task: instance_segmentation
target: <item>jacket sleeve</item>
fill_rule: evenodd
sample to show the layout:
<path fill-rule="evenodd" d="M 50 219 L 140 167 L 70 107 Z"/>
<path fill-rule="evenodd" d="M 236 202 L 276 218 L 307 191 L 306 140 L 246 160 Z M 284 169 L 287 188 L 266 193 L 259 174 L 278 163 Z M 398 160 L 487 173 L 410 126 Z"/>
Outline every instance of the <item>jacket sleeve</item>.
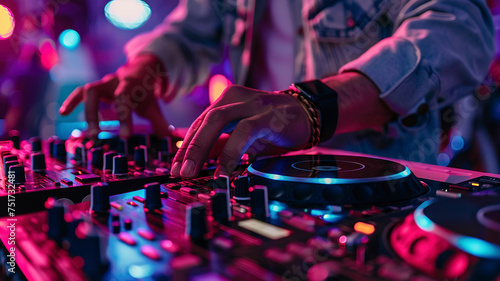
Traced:
<path fill-rule="evenodd" d="M 166 18 L 160 25 L 150 32 L 138 35 L 125 45 L 125 52 L 128 58 L 134 57 L 138 54 L 146 52 L 152 53 L 159 57 L 166 69 L 169 82 L 169 86 L 166 93 L 163 93 L 162 98 L 168 101 L 176 96 L 190 93 L 193 87 L 204 82 L 208 76 L 210 63 L 220 60 L 222 49 L 221 39 L 222 19 L 216 4 L 220 1 L 200 0 L 180 0 L 178 5 Z"/>
<path fill-rule="evenodd" d="M 376 44 L 360 57 L 341 67 L 340 72 L 351 71 L 358 71 L 366 75 L 377 85 L 381 92 L 380 97 L 393 111 L 402 117 L 421 112 L 423 108 L 435 109 L 452 103 L 467 94 L 472 93 L 484 78 L 487 72 L 494 53 L 494 32 L 491 16 L 485 2 L 478 0 L 436 0 L 430 1 L 414 0 L 405 5 L 395 20 L 395 29 L 393 35 Z"/>

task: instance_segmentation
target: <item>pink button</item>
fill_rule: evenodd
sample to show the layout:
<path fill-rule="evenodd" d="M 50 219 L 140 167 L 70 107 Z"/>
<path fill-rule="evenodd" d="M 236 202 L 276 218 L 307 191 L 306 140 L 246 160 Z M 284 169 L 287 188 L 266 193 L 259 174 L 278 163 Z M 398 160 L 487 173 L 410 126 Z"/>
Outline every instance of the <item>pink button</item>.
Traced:
<path fill-rule="evenodd" d="M 123 242 L 127 244 L 132 246 L 136 245 L 136 241 L 134 237 L 130 234 L 126 232 L 121 232 L 118 236 L 119 239 Z"/>
<path fill-rule="evenodd" d="M 164 240 L 160 242 L 160 247 L 169 252 L 174 254 L 179 252 L 180 250 L 179 246 L 175 245 L 171 240 Z"/>
<path fill-rule="evenodd" d="M 138 235 L 145 239 L 150 240 L 154 240 L 155 238 L 155 234 L 149 230 L 141 228 L 137 230 Z"/>
<path fill-rule="evenodd" d="M 160 259 L 160 255 L 156 248 L 150 245 L 143 245 L 140 250 L 142 254 L 149 258 L 154 260 L 158 260 Z"/>

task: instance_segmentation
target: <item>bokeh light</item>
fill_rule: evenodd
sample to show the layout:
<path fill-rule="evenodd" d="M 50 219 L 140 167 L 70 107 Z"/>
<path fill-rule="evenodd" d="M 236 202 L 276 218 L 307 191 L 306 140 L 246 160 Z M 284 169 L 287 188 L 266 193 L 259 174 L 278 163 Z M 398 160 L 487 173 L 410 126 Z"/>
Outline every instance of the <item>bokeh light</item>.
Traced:
<path fill-rule="evenodd" d="M 70 29 L 67 29 L 62 32 L 59 37 L 59 41 L 61 45 L 68 49 L 73 49 L 77 48 L 80 43 L 80 36 L 78 32 L 74 30 Z"/>
<path fill-rule="evenodd" d="M 0 40 L 8 39 L 13 33 L 15 25 L 15 21 L 14 16 L 10 9 L 3 5 L 0 5 Z"/>
<path fill-rule="evenodd" d="M 151 14 L 151 10 L 148 4 L 143 1 L 139 0 L 111 0 L 105 7 L 105 15 L 108 20 L 114 25 L 119 28 L 124 29 L 133 29 L 137 28 L 141 26 L 149 19 Z"/>
<path fill-rule="evenodd" d="M 40 58 L 41 64 L 44 69 L 49 70 L 60 61 L 56 50 L 54 41 L 52 39 L 46 38 L 40 42 L 39 46 Z"/>
<path fill-rule="evenodd" d="M 459 151 L 463 149 L 465 144 L 465 143 L 464 139 L 460 136 L 455 136 L 452 138 L 451 145 L 452 149 L 456 151 Z"/>
<path fill-rule="evenodd" d="M 212 76 L 209 81 L 209 100 L 211 104 L 217 100 L 226 88 L 226 87 L 230 85 L 231 83 L 224 75 L 218 74 L 213 76 Z"/>

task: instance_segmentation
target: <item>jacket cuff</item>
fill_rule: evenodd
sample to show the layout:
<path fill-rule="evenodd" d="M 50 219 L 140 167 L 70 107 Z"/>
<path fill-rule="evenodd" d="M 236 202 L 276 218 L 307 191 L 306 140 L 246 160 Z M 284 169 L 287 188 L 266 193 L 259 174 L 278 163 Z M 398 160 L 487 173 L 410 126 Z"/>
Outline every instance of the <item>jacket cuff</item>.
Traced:
<path fill-rule="evenodd" d="M 421 112 L 423 108 L 429 108 L 428 102 L 435 96 L 436 91 L 439 87 L 439 79 L 430 66 L 426 61 L 422 59 L 420 51 L 416 45 L 407 39 L 395 37 L 391 37 L 383 40 L 376 44 L 361 56 L 343 66 L 338 72 L 341 73 L 351 71 L 357 71 L 362 73 L 372 80 L 381 92 L 380 97 L 389 107 L 393 111 L 402 117 Z"/>

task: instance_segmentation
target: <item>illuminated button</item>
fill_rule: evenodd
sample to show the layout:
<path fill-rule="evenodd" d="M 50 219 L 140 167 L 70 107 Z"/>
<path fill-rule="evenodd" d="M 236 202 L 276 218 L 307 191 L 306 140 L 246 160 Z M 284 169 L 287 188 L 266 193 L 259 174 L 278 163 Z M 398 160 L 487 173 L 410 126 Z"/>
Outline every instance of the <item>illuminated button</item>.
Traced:
<path fill-rule="evenodd" d="M 475 187 L 479 187 L 480 185 L 480 184 L 476 182 L 472 182 L 471 185 Z"/>
<path fill-rule="evenodd" d="M 198 193 L 197 190 L 189 187 L 182 187 L 180 190 L 181 192 L 190 194 L 191 195 L 196 195 Z"/>
<path fill-rule="evenodd" d="M 211 198 L 211 196 L 209 195 L 200 193 L 199 195 L 198 193 L 198 199 L 205 202 L 210 200 Z"/>
<path fill-rule="evenodd" d="M 135 200 L 141 203 L 144 203 L 145 201 L 145 199 L 139 196 L 133 196 L 133 200 Z"/>
<path fill-rule="evenodd" d="M 115 202 L 111 202 L 110 205 L 112 207 L 120 211 L 124 210 L 123 209 L 123 206 Z"/>
<path fill-rule="evenodd" d="M 264 255 L 266 258 L 280 264 L 285 264 L 289 263 L 293 261 L 293 255 L 282 250 L 278 248 L 271 248 L 265 250 Z"/>
<path fill-rule="evenodd" d="M 317 264 L 314 265 L 308 270 L 307 275 L 307 280 L 314 281 L 318 281 L 337 280 L 337 276 L 341 274 L 342 268 L 340 263 L 336 261 L 327 261 Z"/>
<path fill-rule="evenodd" d="M 180 250 L 181 249 L 170 240 L 164 240 L 160 242 L 160 247 L 166 251 L 171 253 L 174 254 L 179 252 Z"/>
<path fill-rule="evenodd" d="M 355 231 L 362 233 L 366 235 L 370 235 L 374 233 L 375 229 L 375 227 L 371 224 L 366 223 L 362 222 L 357 222 L 354 226 Z"/>
<path fill-rule="evenodd" d="M 68 186 L 72 186 L 73 184 L 73 182 L 71 180 L 67 178 L 64 178 L 60 180 L 60 182 Z"/>
<path fill-rule="evenodd" d="M 460 193 L 451 192 L 447 192 L 442 190 L 436 190 L 436 195 L 438 196 L 450 198 L 460 198 L 462 194 Z"/>
<path fill-rule="evenodd" d="M 176 257 L 171 260 L 171 264 L 172 270 L 176 271 L 177 270 L 185 270 L 193 268 L 200 265 L 202 261 L 200 257 L 190 254 L 180 256 Z"/>
<path fill-rule="evenodd" d="M 129 233 L 125 232 L 121 232 L 118 236 L 119 239 L 126 244 L 132 246 L 136 245 L 136 241 L 134 237 Z"/>
<path fill-rule="evenodd" d="M 140 228 L 142 229 L 138 229 L 137 234 L 138 232 L 138 235 L 147 240 L 149 240 L 151 241 L 155 239 L 155 234 L 149 230 Z"/>
<path fill-rule="evenodd" d="M 76 175 L 75 178 L 78 182 L 83 183 L 97 182 L 101 180 L 100 176 L 99 176 L 95 174 L 84 174 L 80 175 Z"/>
<path fill-rule="evenodd" d="M 135 207 L 139 205 L 133 201 L 128 201 L 127 204 Z"/>
<path fill-rule="evenodd" d="M 170 170 L 166 168 L 163 168 L 159 167 L 158 169 L 157 167 L 155 171 L 158 173 L 163 174 L 169 174 L 170 172 Z"/>
<path fill-rule="evenodd" d="M 149 258 L 154 260 L 158 260 L 160 259 L 160 255 L 156 248 L 150 245 L 143 245 L 140 250 L 143 255 Z"/>
<path fill-rule="evenodd" d="M 382 264 L 378 271 L 378 275 L 383 278 L 391 280 L 398 281 L 409 280 L 412 274 L 412 269 L 407 266 L 395 264 L 394 262 L 387 262 L 389 263 Z"/>
<path fill-rule="evenodd" d="M 313 255 L 313 248 L 307 246 L 301 243 L 297 242 L 295 242 L 288 244 L 286 247 L 287 252 L 288 252 L 303 259 L 307 258 L 308 257 L 312 257 Z"/>
<path fill-rule="evenodd" d="M 234 245 L 233 241 L 223 237 L 217 237 L 213 239 L 213 244 L 219 248 L 224 250 L 228 250 L 232 249 Z"/>

